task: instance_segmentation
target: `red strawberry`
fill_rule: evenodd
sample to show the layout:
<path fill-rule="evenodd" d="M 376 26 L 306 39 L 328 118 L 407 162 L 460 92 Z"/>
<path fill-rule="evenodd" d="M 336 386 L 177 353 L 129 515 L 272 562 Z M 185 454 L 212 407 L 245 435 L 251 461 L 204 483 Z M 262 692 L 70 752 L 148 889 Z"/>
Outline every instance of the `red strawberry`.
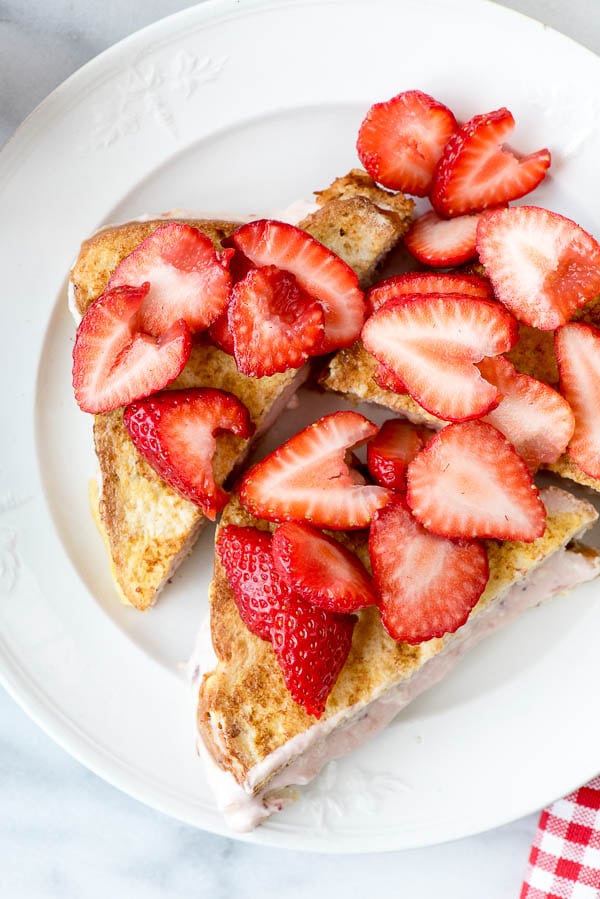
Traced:
<path fill-rule="evenodd" d="M 255 429 L 246 408 L 233 394 L 210 388 L 194 388 L 186 390 L 169 390 L 131 404 L 125 410 L 124 423 L 135 446 L 156 472 L 175 490 L 200 507 L 205 515 L 212 520 L 228 501 L 227 493 L 215 483 L 212 462 L 216 447 L 216 435 L 228 431 L 241 438 L 249 438 Z"/>
<path fill-rule="evenodd" d="M 589 324 L 572 322 L 558 329 L 555 335 L 555 347 L 559 370 L 561 391 L 573 410 L 575 421 L 574 433 L 568 448 L 568 453 L 576 464 L 590 477 L 600 479 L 600 330 Z"/>
<path fill-rule="evenodd" d="M 546 148 L 521 158 L 504 145 L 515 124 L 514 118 L 508 109 L 502 108 L 492 112 L 475 116 L 461 127 L 449 140 L 445 147 L 434 176 L 430 199 L 435 210 L 441 217 L 452 217 L 483 210 L 523 196 L 533 190 L 544 178 L 551 161 L 550 153 Z"/>
<path fill-rule="evenodd" d="M 242 527 L 229 524 L 220 531 L 216 544 L 216 550 L 224 569 L 242 620 L 250 631 L 265 640 L 270 641 L 275 613 L 283 608 L 284 602 L 290 597 L 290 590 L 276 569 L 271 552 L 271 534 L 253 527 Z"/>
<path fill-rule="evenodd" d="M 372 287 L 367 294 L 366 298 L 368 313 L 375 311 L 389 300 L 408 295 L 423 294 L 460 294 L 493 300 L 493 291 L 487 279 L 474 274 L 460 274 L 452 272 L 407 272 L 387 278 Z"/>
<path fill-rule="evenodd" d="M 317 300 L 323 308 L 325 329 L 320 352 L 327 353 L 335 349 L 349 346 L 358 338 L 365 316 L 364 296 L 358 285 L 358 278 L 351 268 L 337 256 L 305 232 L 289 224 L 270 220 L 258 220 L 242 226 L 231 235 L 231 242 L 250 259 L 255 266 L 265 266 L 274 265 L 294 275 L 301 288 Z"/>
<path fill-rule="evenodd" d="M 504 436 L 489 424 L 479 421 L 448 425 L 437 434 L 408 466 L 407 483 L 407 501 L 417 520 L 433 533 L 452 538 L 490 538 L 531 542 L 545 532 L 545 509 L 527 466 Z"/>
<path fill-rule="evenodd" d="M 423 447 L 432 434 L 424 429 L 419 428 L 407 421 L 399 419 L 389 419 L 383 424 L 378 433 L 367 445 L 367 463 L 369 471 L 374 480 L 382 486 L 395 491 L 406 491 L 406 473 L 407 465 Z"/>
<path fill-rule="evenodd" d="M 374 512 L 388 501 L 390 493 L 382 487 L 357 484 L 345 460 L 347 450 L 364 443 L 377 432 L 377 427 L 360 414 L 352 411 L 340 411 L 321 418 L 291 438 L 248 471 L 241 482 L 240 497 L 242 503 L 254 516 L 272 521 L 304 520 L 316 526 L 337 530 L 362 528 L 368 526 Z"/>
<path fill-rule="evenodd" d="M 276 567 L 290 587 L 312 605 L 336 612 L 349 613 L 376 603 L 369 574 L 356 556 L 337 541 L 304 523 L 290 521 L 279 525 L 273 537 L 272 552 Z"/>
<path fill-rule="evenodd" d="M 445 145 L 457 127 L 456 119 L 450 109 L 430 96 L 418 90 L 410 90 L 399 94 L 388 101 L 374 104 L 369 110 L 359 129 L 357 148 L 359 158 L 371 177 L 388 188 L 423 197 L 429 193 L 435 169 Z"/>
<path fill-rule="evenodd" d="M 573 221 L 543 208 L 531 206 L 517 206 L 489 213 L 479 222 L 477 242 L 478 253 L 498 299 L 523 323 L 544 330 L 553 330 L 568 321 L 575 311 L 600 292 L 600 244 Z"/>
<path fill-rule="evenodd" d="M 141 328 L 157 337 L 176 321 L 184 319 L 193 333 L 205 330 L 223 311 L 227 305 L 231 280 L 228 269 L 228 264 L 233 251 L 228 249 L 218 253 L 210 239 L 197 229 L 185 224 L 171 222 L 158 228 L 118 265 L 109 282 L 109 288 L 125 285 L 137 285 L 150 281 L 150 289 L 141 310 Z"/>
<path fill-rule="evenodd" d="M 546 384 L 526 374 L 517 372 L 511 362 L 503 356 L 483 360 L 478 367 L 485 379 L 496 386 L 502 398 L 498 406 L 483 419 L 496 427 L 513 445 L 519 454 L 534 472 L 542 465 L 554 462 L 564 453 L 573 433 L 574 417 L 569 405 L 559 393 Z"/>
<path fill-rule="evenodd" d="M 378 363 L 372 377 L 376 384 L 383 389 L 400 394 L 407 394 L 408 390 L 403 380 L 389 367 L 382 363 Z"/>
<path fill-rule="evenodd" d="M 346 661 L 351 648 L 353 631 L 356 620 L 355 616 L 339 614 L 310 606 L 305 600 L 292 595 L 286 602 L 283 610 L 275 614 L 271 634 L 273 647 L 279 662 L 287 688 L 296 702 L 304 707 L 307 713 L 317 718 L 322 716 L 329 695 Z"/>
<path fill-rule="evenodd" d="M 517 323 L 498 303 L 459 295 L 427 294 L 390 300 L 367 320 L 362 333 L 363 345 L 377 360 L 393 370 L 416 401 L 433 415 L 446 420 L 464 420 L 481 416 L 491 409 L 499 400 L 497 389 L 483 380 L 475 365 L 484 357 L 506 352 L 517 340 Z"/>
<path fill-rule="evenodd" d="M 429 533 L 413 517 L 401 497 L 394 497 L 388 505 L 375 514 L 370 530 L 369 549 L 383 625 L 392 638 L 400 642 L 415 644 L 456 631 L 466 620 L 485 588 L 489 577 L 488 557 L 484 547 L 480 542 L 471 540 L 452 540 Z"/>
<path fill-rule="evenodd" d="M 216 321 L 211 324 L 208 330 L 209 336 L 212 342 L 220 349 L 230 355 L 234 356 L 234 340 L 229 328 L 229 324 L 227 312 L 223 312 Z"/>
<path fill-rule="evenodd" d="M 481 214 L 466 215 L 458 216 L 452 219 L 442 219 L 433 211 L 429 211 L 414 221 L 404 239 L 405 245 L 414 258 L 423 263 L 435 267 L 444 267 L 458 265 L 468 262 L 476 257 L 476 239 L 477 225 Z"/>
<path fill-rule="evenodd" d="M 112 410 L 163 388 L 178 376 L 188 360 L 191 350 L 191 339 L 188 327 L 183 321 L 176 322 L 157 339 L 139 331 L 139 312 L 150 287 L 146 282 L 139 287 L 124 286 L 106 290 L 88 309 L 78 328 L 73 349 L 73 384 L 76 400 L 83 411 L 97 414 Z"/>
<path fill-rule="evenodd" d="M 234 353 L 238 369 L 244 374 L 255 377 L 261 377 L 300 367 L 310 355 L 318 352 L 323 336 L 323 311 L 319 303 L 301 288 L 294 276 L 273 266 L 266 266 L 252 270 L 234 286 L 228 310 L 228 324 L 234 343 Z"/>

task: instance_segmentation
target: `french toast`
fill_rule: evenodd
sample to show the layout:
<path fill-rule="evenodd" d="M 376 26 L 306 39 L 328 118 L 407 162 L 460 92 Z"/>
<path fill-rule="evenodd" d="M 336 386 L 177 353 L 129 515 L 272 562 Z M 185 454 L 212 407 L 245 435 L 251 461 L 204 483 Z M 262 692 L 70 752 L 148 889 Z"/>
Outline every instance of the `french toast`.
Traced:
<path fill-rule="evenodd" d="M 123 423 L 123 409 L 95 415 L 93 431 L 99 470 L 98 484 L 90 490 L 93 513 L 107 546 L 115 588 L 121 599 L 141 610 L 150 608 L 163 586 L 190 549 L 207 519 L 196 505 L 179 495 L 143 459 L 130 440 Z M 356 170 L 337 180 L 317 198 L 321 206 L 302 221 L 299 226 L 339 255 L 358 274 L 362 286 L 369 286 L 381 263 L 408 229 L 414 207 L 411 199 L 378 188 L 366 174 Z M 254 441 L 267 429 L 309 373 L 308 366 L 256 379 L 239 373 L 233 357 L 201 337 L 195 340 L 187 366 L 168 388 L 213 387 L 231 392 L 246 405 L 255 428 Z M 84 242 L 70 275 L 70 306 L 77 321 L 104 290 L 118 264 L 165 221 L 186 222 L 210 238 L 217 249 L 241 222 L 163 217 L 104 228 Z M 242 464 L 251 446 L 250 440 L 226 434 L 218 436 L 214 467 L 215 481 L 220 485 Z"/>
<path fill-rule="evenodd" d="M 350 653 L 318 722 L 293 700 L 286 687 L 271 645 L 250 632 L 240 617 L 225 571 L 216 553 L 214 577 L 210 589 L 210 632 L 205 624 L 191 666 L 198 735 L 198 750 L 206 761 L 208 777 L 215 790 L 220 807 L 233 829 L 248 830 L 296 798 L 298 786 L 313 778 L 327 761 L 347 753 L 386 725 L 412 699 L 446 675 L 471 646 L 531 606 L 593 578 L 600 572 L 600 556 L 575 542 L 599 517 L 593 506 L 553 486 L 540 492 L 548 513 L 546 534 L 531 543 L 486 541 L 490 570 L 489 583 L 465 624 L 454 633 L 415 645 L 395 642 L 383 628 L 375 606 L 359 611 Z M 234 495 L 222 514 L 218 532 L 230 524 L 270 529 L 269 523 L 253 518 Z M 364 532 L 336 534 L 368 567 L 369 557 Z"/>

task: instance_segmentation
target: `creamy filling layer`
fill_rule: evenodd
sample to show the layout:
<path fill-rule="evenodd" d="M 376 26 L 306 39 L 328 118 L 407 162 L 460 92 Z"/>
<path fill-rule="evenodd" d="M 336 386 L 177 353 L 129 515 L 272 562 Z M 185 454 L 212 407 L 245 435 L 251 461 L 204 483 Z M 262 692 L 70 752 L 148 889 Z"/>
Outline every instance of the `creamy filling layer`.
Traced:
<path fill-rule="evenodd" d="M 291 739 L 250 770 L 244 786 L 239 785 L 231 775 L 217 766 L 197 733 L 197 747 L 206 764 L 207 779 L 216 796 L 218 805 L 232 830 L 244 832 L 254 828 L 273 813 L 281 810 L 296 798 L 291 788 L 310 782 L 328 762 L 349 753 L 383 728 L 416 697 L 446 676 L 469 649 L 532 606 L 594 578 L 600 573 L 600 557 L 589 556 L 562 548 L 513 585 L 447 639 L 445 647 L 409 678 L 401 681 L 367 703 L 353 706 Z M 203 673 L 213 669 L 217 662 L 211 643 L 209 625 L 207 621 L 200 632 L 197 647 L 190 663 L 194 703 Z M 268 784 L 263 790 L 253 791 L 268 778 Z"/>

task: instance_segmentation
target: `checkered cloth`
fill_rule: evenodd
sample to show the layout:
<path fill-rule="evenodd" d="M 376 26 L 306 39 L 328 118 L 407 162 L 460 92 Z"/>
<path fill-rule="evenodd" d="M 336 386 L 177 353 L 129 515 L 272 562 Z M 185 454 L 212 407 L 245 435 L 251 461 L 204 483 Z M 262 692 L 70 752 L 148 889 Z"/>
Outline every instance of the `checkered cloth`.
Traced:
<path fill-rule="evenodd" d="M 528 868 L 519 899 L 600 899 L 600 775 L 587 784 L 566 797 L 555 802 L 542 812 L 537 831 L 530 853 Z"/>

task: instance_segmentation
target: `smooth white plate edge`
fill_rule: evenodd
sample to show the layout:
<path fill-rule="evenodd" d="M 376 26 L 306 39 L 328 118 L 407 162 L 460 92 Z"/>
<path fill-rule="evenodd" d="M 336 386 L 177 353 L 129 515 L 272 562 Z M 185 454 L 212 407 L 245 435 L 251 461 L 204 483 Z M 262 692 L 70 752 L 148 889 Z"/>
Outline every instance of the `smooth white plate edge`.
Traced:
<path fill-rule="evenodd" d="M 264 4 L 261 4 L 261 6 L 264 6 Z M 153 28 L 157 26 L 151 26 Z M 189 11 L 185 11 L 186 13 Z M 216 3 L 215 5 L 217 5 Z M 181 15 L 180 13 L 179 15 Z M 110 52 L 109 50 L 108 52 Z"/>

